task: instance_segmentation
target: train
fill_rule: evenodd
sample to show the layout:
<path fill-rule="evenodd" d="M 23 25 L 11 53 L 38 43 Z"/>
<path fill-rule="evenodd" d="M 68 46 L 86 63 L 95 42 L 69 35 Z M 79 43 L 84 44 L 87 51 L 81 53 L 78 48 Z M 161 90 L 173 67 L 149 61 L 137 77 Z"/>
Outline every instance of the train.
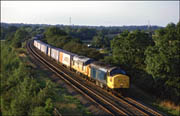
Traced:
<path fill-rule="evenodd" d="M 36 48 L 46 55 L 46 56 L 51 58 L 65 67 L 81 75 L 84 77 L 92 82 L 93 82 L 98 86 L 104 89 L 115 91 L 124 90 L 128 90 L 126 89 L 130 88 L 130 79 L 127 75 L 125 71 L 118 67 L 113 66 L 109 65 L 105 65 L 104 63 L 99 61 L 95 61 L 94 59 L 83 56 L 78 55 L 74 53 L 69 52 L 65 50 L 58 48 L 55 47 L 43 42 L 36 37 L 33 37 L 33 44 L 35 48 Z"/>

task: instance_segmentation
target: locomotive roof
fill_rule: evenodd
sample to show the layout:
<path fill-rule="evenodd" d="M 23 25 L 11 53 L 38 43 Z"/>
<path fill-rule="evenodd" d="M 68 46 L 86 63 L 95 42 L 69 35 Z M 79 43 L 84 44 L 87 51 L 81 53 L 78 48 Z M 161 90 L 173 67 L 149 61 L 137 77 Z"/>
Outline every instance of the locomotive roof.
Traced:
<path fill-rule="evenodd" d="M 75 55 L 73 59 L 73 60 L 78 61 L 85 63 L 90 60 L 91 60 L 93 59 L 83 56 Z"/>
<path fill-rule="evenodd" d="M 104 71 L 110 71 L 116 68 L 118 68 L 111 65 L 108 65 L 102 62 L 96 61 L 92 63 L 91 62 L 91 66 L 95 67 Z"/>

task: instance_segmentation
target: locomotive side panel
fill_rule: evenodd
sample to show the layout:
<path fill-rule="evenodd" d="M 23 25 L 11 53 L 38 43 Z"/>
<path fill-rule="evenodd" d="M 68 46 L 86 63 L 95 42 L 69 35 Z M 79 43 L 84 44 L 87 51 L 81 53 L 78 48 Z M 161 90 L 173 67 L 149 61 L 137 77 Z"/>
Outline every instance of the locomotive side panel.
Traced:
<path fill-rule="evenodd" d="M 91 70 L 90 75 L 90 77 L 93 79 L 98 81 L 106 85 L 106 76 L 107 78 L 106 74 L 107 76 L 106 72 L 103 71 L 95 67 L 93 67 L 91 66 L 90 72 Z"/>
<path fill-rule="evenodd" d="M 72 68 L 81 73 L 85 75 L 87 75 L 86 71 L 86 67 L 85 65 L 84 67 L 82 62 L 73 61 L 73 63 Z"/>

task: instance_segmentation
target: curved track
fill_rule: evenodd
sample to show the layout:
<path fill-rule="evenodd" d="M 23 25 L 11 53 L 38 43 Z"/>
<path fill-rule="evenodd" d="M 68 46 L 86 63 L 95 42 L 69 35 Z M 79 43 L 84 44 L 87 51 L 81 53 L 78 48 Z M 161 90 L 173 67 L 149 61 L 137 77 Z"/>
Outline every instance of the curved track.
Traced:
<path fill-rule="evenodd" d="M 82 78 L 79 78 L 79 75 L 75 74 L 71 71 L 55 62 L 51 59 L 47 57 L 44 57 L 47 55 L 42 54 L 39 50 L 35 49 L 34 48 L 31 43 L 32 43 L 32 41 L 28 41 L 26 46 L 29 52 L 30 53 L 38 60 L 42 63 L 44 64 L 51 70 L 55 73 L 61 78 L 73 87 L 82 94 L 95 103 L 111 115 L 140 115 L 144 116 L 148 115 L 161 116 L 161 114 L 153 110 L 130 98 L 125 98 L 117 93 L 114 95 L 98 87 L 94 84 Z M 118 95 L 118 97 L 116 96 L 115 95 Z"/>

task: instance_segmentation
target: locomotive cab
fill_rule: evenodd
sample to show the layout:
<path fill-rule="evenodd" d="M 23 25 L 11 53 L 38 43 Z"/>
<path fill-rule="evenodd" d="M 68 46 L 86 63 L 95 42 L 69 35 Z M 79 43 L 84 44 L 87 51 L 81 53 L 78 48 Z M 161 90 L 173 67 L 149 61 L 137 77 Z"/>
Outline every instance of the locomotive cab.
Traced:
<path fill-rule="evenodd" d="M 109 71 L 108 71 L 107 75 L 108 73 L 107 78 L 107 86 L 112 89 L 128 88 L 129 88 L 129 78 L 126 74 L 124 70 L 123 72 L 123 70 L 118 68 L 115 68 L 113 69 Z"/>

